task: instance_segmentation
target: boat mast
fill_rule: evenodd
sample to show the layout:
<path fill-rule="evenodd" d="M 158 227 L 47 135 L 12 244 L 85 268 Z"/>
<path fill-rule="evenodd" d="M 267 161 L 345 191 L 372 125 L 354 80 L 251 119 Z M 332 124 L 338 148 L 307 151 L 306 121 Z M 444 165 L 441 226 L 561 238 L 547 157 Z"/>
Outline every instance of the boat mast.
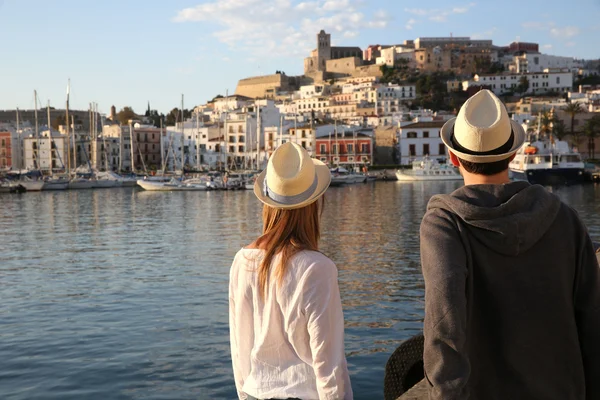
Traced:
<path fill-rule="evenodd" d="M 68 80 L 67 92 L 66 107 L 65 111 L 66 113 L 65 117 L 66 129 L 67 156 L 67 173 L 70 174 L 71 165 L 70 144 L 70 127 L 69 108 L 70 86 L 70 77 Z"/>
<path fill-rule="evenodd" d="M 20 127 L 19 114 L 19 110 L 17 106 L 16 111 L 16 118 L 17 140 L 18 142 L 17 147 L 17 151 L 19 155 L 20 166 L 19 167 L 19 177 L 22 178 L 21 174 L 21 170 L 24 169 L 25 164 L 23 159 L 23 155 L 21 151 L 22 146 L 21 137 Z"/>
<path fill-rule="evenodd" d="M 184 129 L 184 96 L 182 93 L 181 98 L 181 144 L 182 142 L 181 149 L 181 154 L 182 174 L 183 177 L 184 173 L 184 161 L 185 163 L 184 156 L 184 148 L 185 142 L 184 138 L 185 134 Z"/>
<path fill-rule="evenodd" d="M 161 168 L 163 171 L 163 175 L 164 173 L 165 165 L 163 153 L 164 153 L 163 142 L 163 121 L 161 116 L 160 121 L 160 141 L 161 161 Z"/>
<path fill-rule="evenodd" d="M 260 108 L 260 104 L 258 104 L 257 107 L 257 128 L 256 132 L 257 140 L 256 145 L 257 145 L 256 166 L 256 170 L 259 171 L 260 169 L 259 165 L 260 151 L 260 143 L 261 127 Z"/>
<path fill-rule="evenodd" d="M 35 109 L 34 113 L 35 123 L 35 131 L 36 143 L 37 151 L 37 155 L 36 157 L 35 152 L 33 152 L 38 169 L 41 171 L 40 154 L 41 149 L 40 148 L 40 140 L 39 135 L 38 120 L 37 99 L 37 92 L 38 91 L 34 90 L 34 97 Z"/>
<path fill-rule="evenodd" d="M 47 106 L 47 115 L 48 131 L 49 151 L 49 168 L 51 175 L 53 174 L 52 157 L 52 152 L 53 148 L 52 143 L 53 145 L 52 136 L 50 118 L 50 102 L 48 99 Z"/>
<path fill-rule="evenodd" d="M 133 124 L 131 120 L 129 121 L 130 133 L 130 144 L 131 160 L 130 165 L 131 163 L 131 171 L 134 175 L 135 174 L 134 163 L 134 135 Z"/>
<path fill-rule="evenodd" d="M 72 135 L 73 139 L 73 154 L 74 164 L 75 176 L 77 172 L 77 154 L 76 135 L 75 126 L 74 115 L 71 115 L 71 122 L 73 129 Z"/>
<path fill-rule="evenodd" d="M 199 150 L 199 114 L 196 110 L 196 135 L 195 139 L 196 153 L 196 171 L 198 172 L 200 169 Z"/>

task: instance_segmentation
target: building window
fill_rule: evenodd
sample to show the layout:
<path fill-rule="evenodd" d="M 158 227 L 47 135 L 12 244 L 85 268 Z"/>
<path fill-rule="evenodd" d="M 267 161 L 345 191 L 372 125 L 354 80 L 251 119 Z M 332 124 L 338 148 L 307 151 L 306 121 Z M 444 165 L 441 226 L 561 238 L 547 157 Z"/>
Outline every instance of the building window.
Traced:
<path fill-rule="evenodd" d="M 338 146 L 337 144 L 333 144 L 332 146 L 332 150 L 333 154 L 337 154 L 338 152 Z"/>
<path fill-rule="evenodd" d="M 556 84 L 560 84 L 560 77 L 556 77 Z"/>
<path fill-rule="evenodd" d="M 429 138 L 429 133 L 428 131 L 424 131 L 423 134 L 423 138 Z"/>
<path fill-rule="evenodd" d="M 423 144 L 423 155 L 428 155 L 430 154 L 429 145 L 430 144 Z"/>
<path fill-rule="evenodd" d="M 244 143 L 244 136 L 239 136 L 238 138 L 238 142 L 240 143 Z"/>
<path fill-rule="evenodd" d="M 229 146 L 229 151 L 230 153 L 234 153 L 235 149 L 235 147 L 233 146 Z"/>
<path fill-rule="evenodd" d="M 353 145 L 354 144 L 348 144 L 346 145 L 347 151 L 350 154 L 352 154 L 354 150 Z"/>
<path fill-rule="evenodd" d="M 408 132 L 407 134 L 407 138 L 417 138 L 417 132 Z"/>
<path fill-rule="evenodd" d="M 414 144 L 410 144 L 409 147 L 409 154 L 412 158 L 413 157 L 416 155 L 416 145 Z"/>
<path fill-rule="evenodd" d="M 228 133 L 229 132 L 230 133 L 234 133 L 233 126 L 230 126 L 229 129 Z"/>
<path fill-rule="evenodd" d="M 325 154 L 326 152 L 326 145 L 324 144 L 320 144 L 320 154 Z"/>
<path fill-rule="evenodd" d="M 445 149 L 445 145 L 442 143 L 440 143 L 438 149 L 438 154 L 441 155 L 445 155 L 446 153 Z"/>
<path fill-rule="evenodd" d="M 304 141 L 302 141 L 301 144 L 304 149 L 306 149 L 306 142 Z"/>
<path fill-rule="evenodd" d="M 244 146 L 238 146 L 238 152 L 244 152 Z"/>
<path fill-rule="evenodd" d="M 370 152 L 368 150 L 369 147 L 368 144 L 361 144 L 361 151 L 362 153 L 366 153 Z"/>

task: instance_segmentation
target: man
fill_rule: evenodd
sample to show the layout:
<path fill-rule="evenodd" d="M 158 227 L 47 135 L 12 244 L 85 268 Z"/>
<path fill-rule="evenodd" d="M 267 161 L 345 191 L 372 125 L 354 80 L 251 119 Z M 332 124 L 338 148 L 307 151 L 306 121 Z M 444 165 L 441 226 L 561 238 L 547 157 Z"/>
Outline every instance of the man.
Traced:
<path fill-rule="evenodd" d="M 600 272 L 591 240 L 577 213 L 541 186 L 509 181 L 508 164 L 526 139 L 523 129 L 510 119 L 502 102 L 490 91 L 482 90 L 470 98 L 463 106 L 456 117 L 445 124 L 440 135 L 448 149 L 452 163 L 459 168 L 464 178 L 465 186 L 448 195 L 437 195 L 431 198 L 421 226 L 421 254 L 426 293 L 424 362 L 426 378 L 430 386 L 430 399 L 474 399 L 478 400 L 535 399 L 545 400 L 600 399 Z"/>

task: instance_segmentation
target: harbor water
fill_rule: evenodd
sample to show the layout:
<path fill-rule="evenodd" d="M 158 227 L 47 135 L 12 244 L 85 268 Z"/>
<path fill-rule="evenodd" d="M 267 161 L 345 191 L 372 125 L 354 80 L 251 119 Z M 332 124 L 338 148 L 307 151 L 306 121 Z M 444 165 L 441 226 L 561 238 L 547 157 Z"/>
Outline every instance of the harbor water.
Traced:
<path fill-rule="evenodd" d="M 228 321 L 228 270 L 235 253 L 259 234 L 261 206 L 251 192 L 146 192 L 132 188 L 97 190 L 28 193 L 0 196 L 0 400 L 40 399 L 231 399 L 236 398 L 230 359 Z M 419 225 L 429 198 L 435 193 L 448 193 L 460 186 L 461 182 L 379 182 L 328 189 L 326 199 L 321 250 L 337 263 L 346 324 L 346 352 L 356 399 L 382 399 L 385 362 L 399 343 L 422 330 L 424 291 L 419 262 Z M 592 238 L 600 240 L 600 186 L 594 184 L 551 189 L 580 213 L 588 225 Z"/>

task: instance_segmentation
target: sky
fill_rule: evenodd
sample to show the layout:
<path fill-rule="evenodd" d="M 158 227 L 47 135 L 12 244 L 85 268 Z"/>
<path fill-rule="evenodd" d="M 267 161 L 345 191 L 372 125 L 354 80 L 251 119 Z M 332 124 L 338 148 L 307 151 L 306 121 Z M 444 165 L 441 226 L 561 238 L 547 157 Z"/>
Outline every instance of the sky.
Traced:
<path fill-rule="evenodd" d="M 303 74 L 303 60 L 316 45 L 316 35 L 322 28 L 332 34 L 332 45 L 367 47 L 372 44 L 395 44 L 419 37 L 446 36 L 468 36 L 479 39 L 492 39 L 495 45 L 505 45 L 517 40 L 538 43 L 543 53 L 589 59 L 600 58 L 600 0 L 461 1 L 449 0 L 416 1 L 394 0 L 208 0 L 101 0 L 0 0 L 0 34 L 3 40 L 0 68 L 0 109 L 34 109 L 34 90 L 38 91 L 38 104 L 64 108 L 69 78 L 71 108 L 87 109 L 90 102 L 98 103 L 99 112 L 108 113 L 112 104 L 118 109 L 129 105 L 138 113 L 143 113 L 148 105 L 164 113 L 180 105 L 183 94 L 185 109 L 204 103 L 218 94 L 234 93 L 239 78 L 270 74 L 279 69 L 289 75 Z"/>

